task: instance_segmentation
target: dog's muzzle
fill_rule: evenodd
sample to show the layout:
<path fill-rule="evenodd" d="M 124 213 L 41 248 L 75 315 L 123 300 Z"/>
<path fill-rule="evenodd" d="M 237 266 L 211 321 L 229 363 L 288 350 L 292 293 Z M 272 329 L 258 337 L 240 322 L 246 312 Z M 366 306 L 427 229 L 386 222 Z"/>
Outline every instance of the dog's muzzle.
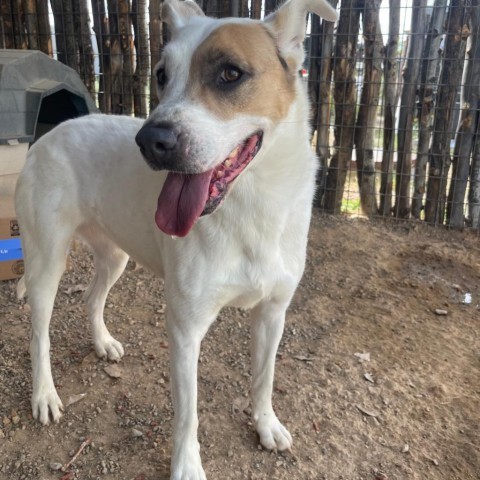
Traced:
<path fill-rule="evenodd" d="M 154 124 L 145 124 L 136 135 L 135 140 L 142 154 L 152 169 L 157 170 L 166 170 L 183 172 L 182 160 L 184 157 L 185 146 L 180 134 L 173 124 L 165 122 Z"/>

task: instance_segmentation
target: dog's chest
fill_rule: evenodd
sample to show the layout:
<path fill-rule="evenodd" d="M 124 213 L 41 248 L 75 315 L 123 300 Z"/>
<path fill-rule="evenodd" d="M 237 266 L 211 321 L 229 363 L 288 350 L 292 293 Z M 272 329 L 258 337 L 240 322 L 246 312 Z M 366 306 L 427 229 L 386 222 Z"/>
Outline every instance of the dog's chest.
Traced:
<path fill-rule="evenodd" d="M 301 270 L 297 264 L 283 254 L 282 249 L 277 245 L 264 244 L 259 246 L 242 245 L 241 252 L 230 262 L 224 262 L 223 267 L 225 274 L 223 278 L 223 286 L 218 289 L 223 292 L 220 306 L 231 306 L 245 308 L 251 308 L 259 303 L 262 299 L 283 294 L 286 288 L 293 290 L 298 282 Z"/>

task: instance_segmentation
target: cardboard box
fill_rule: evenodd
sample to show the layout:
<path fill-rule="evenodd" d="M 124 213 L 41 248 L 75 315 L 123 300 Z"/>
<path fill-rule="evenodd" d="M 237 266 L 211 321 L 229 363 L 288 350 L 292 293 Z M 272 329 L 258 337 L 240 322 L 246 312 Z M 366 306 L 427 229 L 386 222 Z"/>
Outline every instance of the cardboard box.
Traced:
<path fill-rule="evenodd" d="M 19 228 L 15 213 L 13 196 L 0 196 L 0 280 L 7 280 L 21 277 L 24 272 L 23 254 L 21 245 Z"/>
<path fill-rule="evenodd" d="M 12 141 L 8 144 L 0 144 L 0 196 L 5 197 L 14 195 L 15 187 L 18 176 L 24 165 L 27 157 L 29 143 L 19 143 L 16 141 Z"/>

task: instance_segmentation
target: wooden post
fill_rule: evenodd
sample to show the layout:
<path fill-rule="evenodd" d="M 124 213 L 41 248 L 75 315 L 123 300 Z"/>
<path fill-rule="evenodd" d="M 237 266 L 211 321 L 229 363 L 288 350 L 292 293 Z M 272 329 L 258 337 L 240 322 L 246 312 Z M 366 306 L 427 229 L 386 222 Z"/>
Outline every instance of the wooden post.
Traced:
<path fill-rule="evenodd" d="M 252 0 L 251 5 L 252 5 L 251 10 L 251 18 L 256 19 L 260 19 L 261 17 L 262 9 L 262 5 L 263 1 L 261 0 Z"/>
<path fill-rule="evenodd" d="M 451 162 L 450 151 L 450 142 L 452 137 L 453 115 L 459 85 L 461 81 L 468 31 L 467 27 L 469 14 L 469 9 L 466 5 L 466 0 L 452 0 L 448 13 L 447 24 L 447 30 L 445 42 L 445 52 L 435 114 L 432 144 L 429 158 L 430 162 L 427 189 L 427 197 L 425 211 L 425 221 L 434 224 L 443 224 L 445 217 L 447 178 Z"/>
<path fill-rule="evenodd" d="M 51 30 L 49 18 L 48 4 L 48 0 L 36 0 L 36 9 L 37 13 L 38 29 L 39 47 L 42 52 L 52 57 L 53 56 L 53 52 L 51 36 Z"/>
<path fill-rule="evenodd" d="M 471 170 L 469 196 L 468 198 L 469 202 L 469 215 L 468 222 L 471 227 L 480 231 L 480 123 L 478 121 L 474 144 L 472 158 L 472 166 Z"/>
<path fill-rule="evenodd" d="M 396 112 L 398 102 L 399 82 L 400 81 L 398 63 L 399 61 L 398 52 L 400 9 L 400 0 L 390 0 L 389 5 L 389 30 L 388 41 L 385 50 L 384 73 L 384 110 L 382 167 L 380 191 L 380 202 L 379 213 L 384 216 L 390 216 L 392 212 L 393 171 L 395 142 Z"/>
<path fill-rule="evenodd" d="M 133 81 L 134 109 L 135 116 L 144 118 L 148 115 L 146 97 L 146 89 L 148 81 L 150 67 L 149 60 L 148 38 L 146 28 L 146 0 L 132 0 L 132 17 L 134 32 L 134 41 L 136 53 L 136 66 Z"/>
<path fill-rule="evenodd" d="M 355 127 L 356 95 L 356 85 L 355 72 L 356 52 L 358 40 L 360 11 L 357 7 L 357 0 L 346 0 L 342 3 L 337 30 L 333 72 L 335 85 L 334 89 L 335 109 L 335 152 L 330 163 L 327 176 L 324 207 L 328 213 L 340 213 L 347 174 L 349 168 L 353 150 Z"/>
<path fill-rule="evenodd" d="M 130 5 L 130 0 L 118 0 L 119 8 L 119 17 L 118 15 L 122 63 L 121 83 L 122 89 L 121 93 L 122 97 L 122 114 L 132 115 L 133 111 L 133 85 L 134 63 L 134 41 L 132 35 L 131 10 Z"/>
<path fill-rule="evenodd" d="M 240 5 L 239 0 L 229 0 L 229 16 L 234 17 L 238 17 L 240 12 Z"/>
<path fill-rule="evenodd" d="M 154 109 L 158 103 L 157 94 L 157 80 L 153 73 L 154 68 L 160 60 L 161 53 L 163 49 L 163 26 L 161 16 L 161 3 L 157 0 L 149 0 L 149 17 L 150 21 L 149 25 L 150 43 L 150 61 L 152 74 L 150 81 L 150 111 Z"/>
<path fill-rule="evenodd" d="M 112 113 L 111 102 L 111 79 L 109 55 L 110 49 L 109 27 L 106 13 L 104 0 L 92 0 L 92 11 L 95 35 L 97 40 L 99 64 L 99 84 L 98 99 L 100 110 L 104 113 Z"/>
<path fill-rule="evenodd" d="M 313 129 L 317 131 L 316 150 L 319 161 L 319 169 L 317 175 L 317 193 L 314 200 L 315 206 L 323 208 L 329 160 L 330 156 L 330 148 L 331 96 L 332 60 L 334 37 L 333 38 L 334 22 L 320 22 L 320 18 L 316 15 L 312 15 L 312 26 L 310 42 L 310 60 L 308 76 L 308 84 L 312 110 Z M 336 0 L 331 4 L 335 8 L 338 0 Z"/>
<path fill-rule="evenodd" d="M 480 141 L 476 136 L 478 123 L 480 119 L 480 41 L 480 0 L 473 0 L 471 8 L 470 34 L 467 45 L 466 59 L 462 83 L 461 108 L 461 113 L 455 139 L 452 179 L 450 185 L 447 208 L 447 222 L 451 227 L 462 228 L 465 224 L 466 191 L 470 170 L 470 160 L 474 147 L 474 143 Z"/>
<path fill-rule="evenodd" d="M 237 16 L 241 17 L 242 18 L 249 18 L 250 16 L 249 4 L 249 0 L 240 0 L 239 5 L 239 10 Z"/>
<path fill-rule="evenodd" d="M 23 4 L 24 12 L 26 35 L 27 33 L 28 47 L 29 49 L 38 50 L 40 49 L 38 34 L 37 9 L 36 0 L 24 0 Z"/>
<path fill-rule="evenodd" d="M 74 24 L 75 34 L 78 51 L 79 61 L 78 72 L 82 80 L 93 98 L 95 98 L 96 92 L 93 48 L 90 30 L 90 18 L 87 4 L 87 0 L 74 0 L 73 2 Z"/>
<path fill-rule="evenodd" d="M 122 84 L 122 77 L 123 59 L 120 32 L 119 19 L 119 5 L 118 0 L 107 0 L 108 12 L 109 34 L 109 43 L 110 49 L 108 58 L 111 80 L 111 113 L 116 114 L 123 114 L 123 100 L 122 95 L 123 91 Z"/>
<path fill-rule="evenodd" d="M 14 48 L 19 49 L 26 49 L 28 46 L 28 42 L 25 33 L 23 18 L 23 9 L 22 0 L 11 0 L 12 8 L 12 20 L 14 39 Z"/>
<path fill-rule="evenodd" d="M 228 17 L 231 13 L 231 0 L 205 0 L 203 8 L 206 15 L 218 18 Z"/>
<path fill-rule="evenodd" d="M 418 114 L 419 134 L 416 163 L 415 168 L 414 190 L 412 202 L 412 213 L 413 217 L 420 219 L 423 206 L 426 181 L 426 169 L 428 161 L 428 153 L 432 131 L 432 121 L 435 102 L 435 90 L 438 84 L 438 67 L 440 59 L 440 45 L 443 37 L 447 0 L 435 0 L 426 38 L 422 59 L 419 93 L 419 110 Z"/>
<path fill-rule="evenodd" d="M 411 162 L 413 127 L 413 121 L 415 117 L 415 104 L 419 75 L 421 54 L 423 50 L 425 29 L 425 14 L 426 0 L 413 0 L 411 31 L 411 39 L 409 44 L 407 64 L 403 77 L 403 87 L 401 96 L 398 133 L 398 151 L 395 192 L 396 194 L 394 210 L 395 217 L 408 218 L 410 214 L 410 192 Z"/>
<path fill-rule="evenodd" d="M 365 46 L 363 83 L 361 96 L 356 125 L 355 137 L 357 174 L 362 212 L 372 218 L 378 211 L 375 187 L 375 177 L 376 171 L 374 153 L 374 135 L 376 128 L 377 114 L 382 76 L 383 42 L 379 20 L 379 9 L 381 0 L 365 0 L 363 15 L 363 31 Z"/>
<path fill-rule="evenodd" d="M 265 16 L 275 11 L 280 4 L 283 3 L 281 0 L 265 0 L 264 5 L 265 3 Z"/>
<path fill-rule="evenodd" d="M 15 48 L 14 36 L 13 19 L 13 12 L 11 0 L 0 1 L 0 48 L 9 49 Z"/>

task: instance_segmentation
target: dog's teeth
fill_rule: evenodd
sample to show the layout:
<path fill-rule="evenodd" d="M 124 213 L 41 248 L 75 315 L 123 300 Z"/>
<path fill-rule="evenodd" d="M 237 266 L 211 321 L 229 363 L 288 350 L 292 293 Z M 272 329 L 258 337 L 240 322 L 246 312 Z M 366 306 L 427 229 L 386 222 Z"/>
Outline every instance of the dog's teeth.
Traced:
<path fill-rule="evenodd" d="M 230 156 L 224 163 L 224 164 L 226 167 L 230 167 L 232 164 L 232 160 L 231 162 Z"/>
<path fill-rule="evenodd" d="M 171 238 L 174 240 L 178 239 L 178 237 L 174 235 L 171 235 Z"/>
<path fill-rule="evenodd" d="M 236 157 L 238 154 L 240 150 L 240 146 L 238 146 L 229 154 L 228 159 L 232 159 Z"/>
<path fill-rule="evenodd" d="M 225 172 L 222 170 L 218 170 L 216 173 L 217 178 L 219 178 L 219 179 L 223 177 Z"/>

